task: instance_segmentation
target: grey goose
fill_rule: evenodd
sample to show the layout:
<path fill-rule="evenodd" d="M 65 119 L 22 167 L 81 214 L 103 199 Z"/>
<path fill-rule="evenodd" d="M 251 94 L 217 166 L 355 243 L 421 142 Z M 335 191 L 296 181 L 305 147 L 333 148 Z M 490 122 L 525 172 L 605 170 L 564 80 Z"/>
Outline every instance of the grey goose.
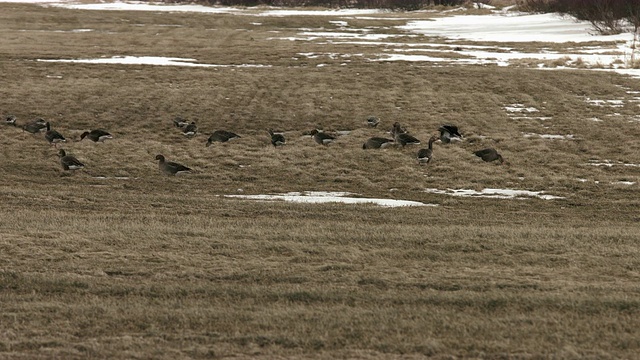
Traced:
<path fill-rule="evenodd" d="M 332 142 L 336 139 L 335 137 L 320 131 L 313 129 L 310 134 L 316 143 L 320 144 L 321 145 L 325 145 L 325 146 Z"/>
<path fill-rule="evenodd" d="M 276 132 L 272 129 L 267 130 L 271 138 L 271 142 L 274 147 L 285 145 L 286 141 L 285 137 L 282 133 Z"/>
<path fill-rule="evenodd" d="M 431 161 L 433 154 L 433 150 L 432 146 L 434 142 L 439 139 L 435 136 L 432 136 L 429 140 L 428 144 L 428 148 L 424 148 L 419 150 L 417 154 L 417 160 L 419 164 L 427 164 Z"/>
<path fill-rule="evenodd" d="M 440 140 L 444 143 L 449 143 L 454 139 L 460 139 L 462 138 L 462 134 L 460 134 L 457 126 L 451 125 L 443 125 L 438 129 L 440 132 Z"/>
<path fill-rule="evenodd" d="M 22 125 L 23 132 L 24 131 L 26 131 L 32 134 L 35 134 L 46 130 L 46 123 L 47 123 L 44 119 L 40 118 L 37 119 L 33 121 Z"/>
<path fill-rule="evenodd" d="M 58 153 L 59 159 L 60 157 L 60 162 L 64 170 L 78 170 L 84 168 L 84 164 L 80 162 L 77 158 L 71 155 L 67 155 L 65 151 L 66 150 L 60 149 Z"/>
<path fill-rule="evenodd" d="M 113 138 L 111 134 L 105 130 L 101 129 L 94 129 L 96 130 L 87 131 L 83 132 L 80 137 L 80 140 L 83 140 L 85 137 L 94 142 L 102 142 L 108 139 L 112 139 Z"/>
<path fill-rule="evenodd" d="M 504 160 L 502 156 L 493 148 L 486 148 L 488 149 L 479 150 L 474 152 L 474 154 L 482 159 L 483 161 L 487 162 L 491 162 L 497 160 L 501 163 L 500 164 L 504 163 Z"/>
<path fill-rule="evenodd" d="M 223 143 L 233 139 L 240 138 L 242 138 L 240 136 L 232 132 L 223 130 L 215 130 L 208 139 L 206 145 L 208 148 L 212 143 L 216 142 L 220 142 Z"/>
<path fill-rule="evenodd" d="M 166 161 L 164 155 L 156 155 L 155 159 L 159 161 L 158 164 L 160 171 L 168 175 L 172 176 L 178 174 L 178 173 L 189 172 L 191 171 L 191 169 L 183 165 L 174 162 Z"/>
<path fill-rule="evenodd" d="M 392 127 L 390 131 L 388 132 L 392 134 L 392 135 L 397 132 L 402 133 L 408 133 L 408 129 L 404 126 L 402 126 L 399 122 L 395 122 Z"/>
<path fill-rule="evenodd" d="M 374 116 L 369 116 L 366 121 L 367 125 L 374 128 L 379 124 L 380 120 L 378 117 Z"/>
<path fill-rule="evenodd" d="M 365 149 L 383 149 L 388 147 L 394 144 L 394 140 L 380 137 L 374 137 L 370 138 L 363 144 L 362 148 Z"/>
<path fill-rule="evenodd" d="M 7 115 L 5 118 L 5 124 L 8 125 L 15 126 L 17 125 L 16 122 L 17 119 L 15 115 Z"/>
<path fill-rule="evenodd" d="M 49 143 L 54 145 L 55 146 L 60 142 L 66 142 L 66 140 L 62 134 L 55 130 L 52 130 L 49 122 L 46 122 L 46 127 L 47 131 L 45 133 L 45 138 Z"/>
<path fill-rule="evenodd" d="M 421 141 L 405 132 L 405 129 L 400 124 L 396 122 L 392 130 L 392 134 L 394 138 L 395 142 L 403 147 L 407 145 L 415 145 L 420 144 Z"/>
<path fill-rule="evenodd" d="M 176 116 L 173 121 L 174 125 L 179 128 L 182 128 L 190 124 L 189 123 L 186 119 L 185 119 L 179 116 Z"/>
<path fill-rule="evenodd" d="M 183 131 L 183 135 L 187 136 L 188 137 L 192 137 L 196 135 L 198 130 L 198 128 L 195 122 L 192 121 L 192 122 L 184 127 Z"/>

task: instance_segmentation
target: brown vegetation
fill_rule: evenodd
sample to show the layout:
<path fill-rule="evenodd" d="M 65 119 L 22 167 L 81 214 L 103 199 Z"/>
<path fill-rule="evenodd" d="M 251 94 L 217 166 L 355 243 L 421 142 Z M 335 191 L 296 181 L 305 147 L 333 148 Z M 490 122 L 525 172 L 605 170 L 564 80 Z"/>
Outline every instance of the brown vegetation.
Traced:
<path fill-rule="evenodd" d="M 196 3 L 202 3 L 208 5 L 237 6 L 265 6 L 288 7 L 313 7 L 336 8 L 355 8 L 378 9 L 385 9 L 411 11 L 423 9 L 428 7 L 441 6 L 445 7 L 467 5 L 471 4 L 471 0 L 200 0 Z M 169 3 L 192 3 L 191 1 L 181 0 L 168 0 Z M 490 3 L 490 0 L 479 0 L 478 3 Z"/>
<path fill-rule="evenodd" d="M 635 91 L 639 90 L 638 80 L 614 74 L 583 71 L 544 71 L 515 67 L 475 66 L 432 66 L 424 63 L 370 62 L 366 56 L 383 52 L 383 46 L 333 45 L 274 39 L 293 35 L 301 28 L 329 26 L 326 17 L 259 18 L 253 16 L 79 11 L 0 3 L 0 114 L 15 114 L 19 124 L 42 116 L 69 140 L 60 146 L 86 165 L 72 175 L 62 171 L 55 148 L 42 137 L 9 125 L 0 128 L 0 192 L 0 359 L 46 358 L 306 358 L 634 358 L 640 350 L 640 255 L 638 245 L 638 190 L 640 150 Z M 349 191 L 363 196 L 412 200 L 440 205 L 436 207 L 386 208 L 374 206 L 318 205 L 245 201 L 223 197 L 227 194 L 262 194 L 304 190 Z M 417 166 L 414 149 L 361 150 L 367 138 L 382 135 L 397 120 L 424 142 L 443 124 L 458 125 L 465 141 L 443 145 L 435 142 L 430 166 Z M 184 57 L 211 64 L 259 64 L 271 67 L 188 67 L 47 63 L 36 59 L 85 58 L 117 55 Z M 508 188 L 541 191 L 566 198 L 557 200 L 520 200 L 459 198 L 424 192 L 425 188 Z M 158 153 L 193 169 L 193 174 L 171 177 L 161 174 L 154 159 Z M 325 148 L 302 134 L 315 128 L 350 131 Z M 534 107 L 549 120 L 513 119 L 503 107 L 514 103 Z M 472 151 L 493 146 L 510 162 L 510 166 L 484 163 Z M 208 135 L 220 128 L 243 136 L 235 142 L 205 146 Z M 84 130 L 106 128 L 115 138 L 101 143 L 78 141 Z M 178 115 L 198 124 L 200 135 L 186 139 L 172 121 Z M 343 59 L 300 57 L 304 52 L 362 53 L 343 66 Z M 522 137 L 529 132 L 575 135 L 574 141 Z M 269 127 L 284 131 L 288 144 L 275 148 L 270 144 Z M 586 99 L 623 100 L 624 107 L 594 106 Z M 366 127 L 365 119 L 372 114 L 382 119 L 377 128 Z M 397 24 L 391 20 L 359 20 L 362 25 Z M 612 166 L 590 166 L 594 162 L 611 161 Z"/>

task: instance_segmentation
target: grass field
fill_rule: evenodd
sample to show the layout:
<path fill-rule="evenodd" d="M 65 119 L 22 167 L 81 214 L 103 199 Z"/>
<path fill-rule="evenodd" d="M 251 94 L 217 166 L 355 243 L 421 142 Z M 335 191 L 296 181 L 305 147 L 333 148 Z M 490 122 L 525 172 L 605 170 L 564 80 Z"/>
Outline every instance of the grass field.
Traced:
<path fill-rule="evenodd" d="M 42 116 L 69 139 L 62 147 L 86 164 L 86 168 L 71 174 L 62 171 L 55 148 L 38 136 L 4 124 L 0 130 L 0 308 L 0 359 L 338 358 L 481 358 L 634 359 L 640 351 L 640 224 L 639 201 L 640 153 L 638 109 L 639 80 L 613 73 L 579 70 L 542 71 L 523 66 L 453 66 L 433 63 L 368 61 L 386 46 L 281 40 L 308 28 L 336 27 L 325 16 L 266 17 L 220 14 L 81 11 L 0 2 L 0 115 L 14 114 L 20 124 Z M 361 144 L 370 136 L 381 136 L 397 120 L 424 143 L 444 122 L 458 125 L 466 138 L 461 143 L 434 144 L 434 159 L 427 167 L 416 164 L 416 147 L 364 151 Z M 373 205 L 305 204 L 241 200 L 223 195 L 279 194 L 294 191 L 347 191 L 363 197 L 410 200 L 438 206 L 388 208 Z M 192 58 L 204 64 L 265 66 L 195 67 L 83 64 L 36 61 L 40 59 L 76 59 L 120 55 Z M 425 191 L 488 188 L 539 191 L 562 198 L 547 200 L 532 197 L 513 199 L 457 197 Z M 385 14 L 389 19 L 349 20 L 351 25 L 384 27 L 390 35 L 409 18 L 429 14 Z M 154 160 L 156 153 L 195 169 L 191 175 L 163 176 Z M 328 147 L 319 146 L 305 133 L 314 128 L 348 132 Z M 219 128 L 241 134 L 238 141 L 205 147 L 208 135 Z M 497 148 L 510 165 L 482 162 L 471 153 L 488 146 Z M 201 134 L 188 140 L 171 121 L 179 115 L 197 122 Z M 100 127 L 110 130 L 115 139 L 99 144 L 79 139 L 81 132 Z M 269 127 L 285 131 L 287 146 L 273 149 L 266 131 Z M 508 107 L 533 107 L 536 117 L 517 117 Z M 367 128 L 364 123 L 369 114 L 381 117 L 379 129 Z M 309 53 L 363 54 L 359 56 L 302 56 Z M 549 139 L 532 134 L 565 136 Z"/>

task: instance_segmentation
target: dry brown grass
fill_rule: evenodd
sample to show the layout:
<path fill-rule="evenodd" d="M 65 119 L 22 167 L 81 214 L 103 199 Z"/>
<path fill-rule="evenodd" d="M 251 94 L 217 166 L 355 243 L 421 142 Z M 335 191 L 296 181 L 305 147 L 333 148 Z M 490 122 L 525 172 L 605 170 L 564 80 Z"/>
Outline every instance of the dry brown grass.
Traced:
<path fill-rule="evenodd" d="M 30 135 L 10 126 L 1 128 L 0 277 L 0 358 L 279 358 L 634 358 L 640 349 L 639 317 L 638 166 L 586 166 L 590 159 L 640 164 L 635 95 L 626 92 L 639 89 L 637 80 L 607 73 L 580 71 L 546 71 L 488 66 L 436 67 L 421 63 L 375 63 L 356 56 L 344 67 L 339 59 L 292 59 L 302 52 L 381 53 L 381 49 L 344 45 L 334 48 L 312 43 L 266 39 L 296 34 L 296 28 L 329 26 L 325 17 L 258 18 L 246 16 L 73 11 L 0 3 L 0 114 L 15 113 L 20 123 L 42 115 L 69 138 L 77 139 L 83 131 L 102 126 L 116 137 L 107 143 L 70 142 L 62 146 L 88 166 L 73 175 L 62 174 L 54 149 L 39 135 Z M 381 117 L 383 130 L 398 120 L 424 141 L 443 123 L 457 124 L 468 139 L 460 144 L 435 145 L 433 164 L 419 167 L 413 158 L 416 148 L 363 151 L 360 146 L 369 137 L 383 135 L 382 129 L 365 129 L 364 121 L 371 113 Z M 440 205 L 436 207 L 404 208 L 252 202 L 222 197 L 226 194 L 259 194 L 306 190 L 349 191 L 365 196 L 414 200 Z M 37 58 L 83 58 L 105 55 L 190 56 L 203 63 L 272 65 L 267 68 L 200 68 L 44 63 Z M 480 190 L 487 187 L 539 190 L 567 198 L 553 201 L 456 198 L 422 191 L 427 188 L 470 188 Z M 160 174 L 153 159 L 158 152 L 195 169 L 195 174 L 171 178 Z M 323 148 L 302 133 L 315 127 L 352 132 Z M 170 122 L 176 114 L 197 121 L 202 134 L 189 141 Z M 512 165 L 482 164 L 471 151 L 495 146 Z M 233 143 L 203 146 L 209 133 L 222 127 L 244 137 Z M 512 119 L 503 107 L 520 103 L 551 119 Z M 288 145 L 274 150 L 265 131 L 269 126 L 286 131 Z M 626 99 L 623 108 L 589 105 L 585 99 Z M 522 137 L 528 133 L 575 135 L 574 141 Z M 80 28 L 101 30 L 87 33 L 50 32 Z M 611 184 L 620 180 L 637 182 L 632 186 Z"/>

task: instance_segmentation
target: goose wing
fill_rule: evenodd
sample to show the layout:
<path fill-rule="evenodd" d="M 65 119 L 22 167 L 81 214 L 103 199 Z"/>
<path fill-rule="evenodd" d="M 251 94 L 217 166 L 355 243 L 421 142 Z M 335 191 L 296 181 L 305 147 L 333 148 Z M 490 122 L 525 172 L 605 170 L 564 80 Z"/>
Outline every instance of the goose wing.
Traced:
<path fill-rule="evenodd" d="M 191 171 L 191 169 L 181 164 L 174 162 L 169 161 L 164 163 L 166 168 L 171 172 L 175 174 L 175 173 L 182 172 Z"/>
<path fill-rule="evenodd" d="M 417 154 L 417 158 L 420 160 L 427 160 L 431 158 L 432 156 L 432 150 L 427 148 L 422 148 L 424 149 L 420 149 Z"/>
<path fill-rule="evenodd" d="M 496 150 L 492 148 L 489 148 L 480 150 L 474 152 L 475 155 L 479 157 L 483 160 L 488 162 L 491 161 L 495 160 L 498 158 L 498 154 Z"/>
<path fill-rule="evenodd" d="M 45 137 L 50 143 L 57 142 L 62 142 L 66 141 L 66 140 L 63 135 L 58 132 L 55 130 L 50 130 L 45 133 Z"/>
<path fill-rule="evenodd" d="M 439 129 L 441 135 L 446 132 L 447 133 L 451 136 L 458 137 L 462 137 L 462 136 L 459 132 L 459 130 L 457 126 L 451 125 L 442 125 Z"/>
<path fill-rule="evenodd" d="M 406 133 L 400 133 L 402 134 L 398 134 L 398 137 L 402 140 L 400 141 L 406 144 L 420 144 L 420 140 Z"/>
<path fill-rule="evenodd" d="M 78 159 L 71 155 L 66 155 L 61 157 L 60 161 L 62 165 L 65 170 L 76 170 L 84 167 L 85 165 L 78 160 Z"/>
<path fill-rule="evenodd" d="M 282 134 L 274 133 L 271 136 L 271 142 L 274 146 L 283 145 L 286 143 L 285 137 Z"/>

